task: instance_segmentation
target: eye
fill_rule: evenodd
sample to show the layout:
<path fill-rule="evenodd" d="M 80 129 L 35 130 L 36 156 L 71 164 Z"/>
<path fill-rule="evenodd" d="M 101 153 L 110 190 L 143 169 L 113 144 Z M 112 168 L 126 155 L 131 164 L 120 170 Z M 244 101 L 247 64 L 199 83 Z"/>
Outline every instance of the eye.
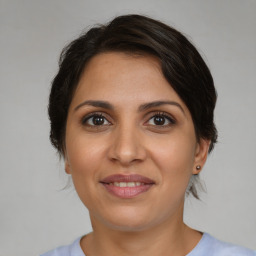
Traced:
<path fill-rule="evenodd" d="M 103 113 L 95 113 L 93 114 L 88 115 L 90 116 L 86 116 L 82 119 L 82 123 L 83 125 L 92 126 L 103 126 L 112 124 L 101 114 Z"/>
<path fill-rule="evenodd" d="M 164 127 L 172 125 L 176 123 L 174 119 L 172 117 L 165 113 L 156 113 L 155 115 L 151 117 L 147 123 L 148 125 L 153 126 L 160 126 Z"/>

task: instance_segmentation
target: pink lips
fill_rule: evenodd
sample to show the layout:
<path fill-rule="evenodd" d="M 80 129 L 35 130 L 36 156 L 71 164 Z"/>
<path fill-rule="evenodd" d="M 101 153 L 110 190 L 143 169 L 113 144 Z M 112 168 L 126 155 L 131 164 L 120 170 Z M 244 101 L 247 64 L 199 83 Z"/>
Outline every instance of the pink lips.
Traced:
<path fill-rule="evenodd" d="M 156 183 L 154 181 L 146 177 L 139 175 L 135 174 L 129 175 L 124 175 L 118 174 L 116 175 L 112 175 L 105 178 L 101 181 L 101 183 L 107 190 L 107 191 L 116 196 L 120 198 L 132 198 L 138 196 L 138 195 L 147 191 Z"/>

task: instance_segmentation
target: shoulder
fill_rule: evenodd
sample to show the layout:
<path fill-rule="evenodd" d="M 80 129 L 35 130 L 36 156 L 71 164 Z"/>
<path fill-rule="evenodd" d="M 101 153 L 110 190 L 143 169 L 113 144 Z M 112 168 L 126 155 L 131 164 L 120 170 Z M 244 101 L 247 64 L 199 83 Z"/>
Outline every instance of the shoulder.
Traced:
<path fill-rule="evenodd" d="M 196 247 L 186 256 L 199 256 L 203 255 L 214 256 L 256 256 L 256 252 L 247 248 L 224 242 L 217 239 L 206 233 L 205 232 L 202 238 Z"/>
<path fill-rule="evenodd" d="M 64 246 L 59 247 L 55 249 L 41 255 L 39 256 L 85 256 L 80 246 L 80 243 L 81 237 L 77 239 L 72 243 L 72 244 Z"/>

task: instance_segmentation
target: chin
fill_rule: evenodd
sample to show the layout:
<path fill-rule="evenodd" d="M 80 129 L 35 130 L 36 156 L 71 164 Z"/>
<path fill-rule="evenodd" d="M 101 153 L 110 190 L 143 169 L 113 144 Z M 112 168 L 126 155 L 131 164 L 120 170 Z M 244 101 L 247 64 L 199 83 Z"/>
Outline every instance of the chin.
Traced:
<path fill-rule="evenodd" d="M 127 232 L 133 232 L 142 231 L 154 226 L 154 220 L 155 218 L 151 215 L 149 210 L 145 211 L 138 211 L 138 209 L 132 209 L 129 207 L 121 207 L 123 208 L 116 211 L 116 213 L 112 212 L 112 211 L 106 214 L 104 214 L 105 216 L 101 219 L 104 223 L 104 225 L 114 230 L 122 231 Z"/>
<path fill-rule="evenodd" d="M 107 224 L 109 228 L 113 229 L 114 230 L 126 232 L 137 232 L 146 230 L 151 226 L 149 222 L 145 223 L 145 221 L 131 220 L 130 221 L 125 223 L 123 220 L 122 222 L 116 221 L 110 222 Z"/>

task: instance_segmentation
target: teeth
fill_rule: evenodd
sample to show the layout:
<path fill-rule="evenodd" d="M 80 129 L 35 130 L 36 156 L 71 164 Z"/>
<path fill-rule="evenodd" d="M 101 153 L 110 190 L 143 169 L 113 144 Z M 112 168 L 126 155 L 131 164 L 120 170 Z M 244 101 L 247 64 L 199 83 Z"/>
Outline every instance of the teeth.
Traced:
<path fill-rule="evenodd" d="M 128 187 L 135 187 L 136 183 L 134 182 L 129 182 L 127 183 Z"/>
<path fill-rule="evenodd" d="M 115 183 L 110 183 L 110 185 L 113 185 L 119 187 L 134 187 L 144 185 L 144 183 L 138 182 L 113 182 Z"/>
<path fill-rule="evenodd" d="M 120 182 L 119 185 L 120 183 L 120 187 L 126 187 L 126 182 Z"/>

